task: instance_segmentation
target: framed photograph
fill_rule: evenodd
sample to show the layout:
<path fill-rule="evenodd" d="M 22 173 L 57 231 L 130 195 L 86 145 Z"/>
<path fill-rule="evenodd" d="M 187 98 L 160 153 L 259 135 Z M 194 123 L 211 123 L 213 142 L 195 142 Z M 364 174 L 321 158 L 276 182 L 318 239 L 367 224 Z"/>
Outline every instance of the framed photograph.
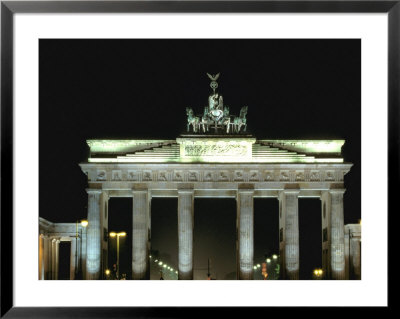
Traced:
<path fill-rule="evenodd" d="M 395 1 L 214 1 L 93 1 L 39 2 L 1 1 L 1 149 L 1 317 L 54 317 L 62 313 L 69 317 L 163 317 L 180 316 L 193 307 L 204 313 L 210 306 L 216 311 L 232 307 L 388 306 L 388 231 L 391 194 L 398 183 L 398 145 L 399 25 L 400 5 Z"/>

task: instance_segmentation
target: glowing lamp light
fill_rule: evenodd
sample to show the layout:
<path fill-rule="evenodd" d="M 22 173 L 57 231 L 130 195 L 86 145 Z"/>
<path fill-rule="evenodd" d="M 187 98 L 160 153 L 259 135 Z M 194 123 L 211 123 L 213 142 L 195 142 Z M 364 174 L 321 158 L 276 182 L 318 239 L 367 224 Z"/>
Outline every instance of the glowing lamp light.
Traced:
<path fill-rule="evenodd" d="M 107 276 L 110 275 L 110 271 L 111 270 L 107 269 L 106 268 L 105 273 Z"/>
<path fill-rule="evenodd" d="M 257 266 L 254 266 L 253 269 L 256 270 L 257 268 Z"/>
<path fill-rule="evenodd" d="M 165 264 L 162 266 L 165 268 L 168 266 Z"/>
<path fill-rule="evenodd" d="M 268 263 L 272 262 L 271 261 L 270 257 L 269 259 L 268 257 L 266 261 L 268 262 L 266 263 Z"/>
<path fill-rule="evenodd" d="M 118 234 L 114 232 L 110 232 L 109 235 L 111 237 L 116 237 L 117 235 Z"/>
<path fill-rule="evenodd" d="M 82 228 L 83 227 L 87 227 L 88 225 L 88 221 L 86 220 L 82 220 L 81 223 Z"/>
<path fill-rule="evenodd" d="M 274 254 L 272 257 L 274 258 L 272 259 L 277 259 L 278 257 L 278 256 Z"/>
<path fill-rule="evenodd" d="M 161 266 L 163 263 L 160 261 L 158 264 Z"/>
<path fill-rule="evenodd" d="M 313 272 L 316 277 L 321 277 L 323 274 L 323 270 L 321 269 L 315 269 L 314 272 Z"/>

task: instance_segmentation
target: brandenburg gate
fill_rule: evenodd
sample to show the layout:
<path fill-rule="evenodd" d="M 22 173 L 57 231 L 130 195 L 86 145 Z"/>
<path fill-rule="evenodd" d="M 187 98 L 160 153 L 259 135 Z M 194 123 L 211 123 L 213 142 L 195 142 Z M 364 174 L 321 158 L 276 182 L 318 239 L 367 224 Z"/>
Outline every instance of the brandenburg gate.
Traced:
<path fill-rule="evenodd" d="M 253 265 L 254 243 L 253 239 L 254 217 L 253 198 L 276 198 L 279 202 L 279 242 L 282 279 L 299 279 L 299 233 L 298 198 L 317 198 L 321 199 L 322 257 L 322 266 L 327 279 L 345 279 L 345 243 L 343 201 L 345 174 L 349 172 L 352 164 L 344 162 L 340 152 L 345 140 L 283 140 L 257 139 L 246 132 L 246 120 L 247 106 L 242 108 L 238 117 L 230 115 L 228 107 L 224 106 L 222 96 L 216 93 L 218 75 L 209 75 L 213 92 L 209 97 L 209 103 L 201 116 L 195 116 L 191 108 L 186 109 L 188 124 L 186 133 L 173 140 L 87 140 L 90 150 L 88 161 L 79 165 L 88 178 L 88 226 L 86 232 L 86 257 L 84 279 L 101 279 L 107 265 L 108 201 L 110 197 L 130 197 L 133 203 L 132 218 L 132 279 L 149 279 L 149 254 L 151 242 L 151 199 L 158 197 L 173 197 L 178 199 L 178 279 L 193 279 L 193 239 L 194 217 L 194 204 L 194 198 L 235 198 L 237 204 L 236 223 L 237 279 L 253 279 Z"/>

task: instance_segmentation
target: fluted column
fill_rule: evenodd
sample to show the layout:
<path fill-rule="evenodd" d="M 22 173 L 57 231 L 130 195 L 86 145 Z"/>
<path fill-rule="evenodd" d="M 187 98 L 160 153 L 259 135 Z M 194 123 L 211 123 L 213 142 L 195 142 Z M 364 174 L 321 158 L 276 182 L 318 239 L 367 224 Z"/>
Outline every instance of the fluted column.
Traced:
<path fill-rule="evenodd" d="M 343 203 L 343 199 L 344 189 L 339 189 L 337 190 L 330 190 L 329 192 L 330 194 L 328 203 L 330 204 L 330 213 L 331 253 L 331 279 L 336 279 L 338 280 L 345 279 L 345 254 L 344 231 L 344 224 Z"/>
<path fill-rule="evenodd" d="M 75 275 L 77 267 L 77 254 L 76 249 L 77 251 L 77 247 L 76 243 L 77 239 L 75 236 L 75 238 L 71 238 L 70 255 L 70 280 L 75 280 Z"/>
<path fill-rule="evenodd" d="M 194 197 L 193 190 L 179 190 L 178 193 L 178 272 L 178 280 L 193 280 L 193 238 L 194 216 Z"/>
<path fill-rule="evenodd" d="M 102 191 L 95 189 L 87 189 L 88 197 L 88 215 L 87 238 L 87 244 L 86 267 L 86 280 L 95 280 L 100 279 L 101 273 L 101 208 L 101 204 L 100 200 Z"/>
<path fill-rule="evenodd" d="M 56 245 L 56 241 L 57 241 L 54 237 L 51 242 L 51 249 L 52 253 L 51 254 L 51 279 L 54 280 L 56 279 Z"/>
<path fill-rule="evenodd" d="M 238 279 L 243 280 L 253 280 L 254 239 L 254 209 L 253 200 L 254 190 L 238 190 L 237 199 L 237 224 L 238 242 L 237 246 L 238 252 L 237 251 L 238 273 Z"/>
<path fill-rule="evenodd" d="M 359 280 L 361 280 L 361 241 L 358 239 L 354 239 L 352 240 L 351 241 L 351 254 L 350 254 L 353 270 L 354 275 L 354 279 Z"/>
<path fill-rule="evenodd" d="M 299 279 L 299 233 L 298 210 L 298 199 L 299 189 L 291 189 L 282 191 L 279 196 L 280 204 L 280 253 L 282 276 L 283 279 L 295 280 Z"/>
<path fill-rule="evenodd" d="M 147 188 L 146 190 L 133 190 L 133 217 L 132 240 L 132 277 L 134 280 L 149 279 L 149 253 L 148 249 L 149 219 L 149 196 Z"/>
<path fill-rule="evenodd" d="M 58 238 L 55 242 L 55 278 L 53 279 L 58 280 L 59 276 L 59 251 L 60 241 Z"/>
<path fill-rule="evenodd" d="M 87 227 L 83 227 L 82 230 L 82 240 L 80 241 L 81 245 L 81 263 L 82 279 L 86 280 L 86 261 L 87 253 L 86 255 L 87 247 Z"/>
<path fill-rule="evenodd" d="M 39 236 L 39 265 L 38 270 L 39 268 L 39 272 L 38 276 L 39 280 L 44 280 L 44 254 L 45 256 L 44 247 L 44 242 L 45 240 L 43 235 L 41 233 Z"/>
<path fill-rule="evenodd" d="M 331 233 L 330 222 L 331 218 L 330 217 L 330 209 L 331 211 L 330 202 L 330 195 L 328 191 L 323 191 L 321 195 L 321 226 L 322 230 L 321 232 L 322 236 L 321 241 L 322 239 L 322 267 L 324 275 L 324 279 L 329 279 L 331 271 L 330 270 L 330 253 L 331 249 L 330 240 L 331 236 L 330 231 Z"/>
<path fill-rule="evenodd" d="M 44 279 L 46 280 L 51 279 L 51 273 L 50 275 L 51 267 L 51 240 L 50 240 L 47 235 L 44 239 Z"/>

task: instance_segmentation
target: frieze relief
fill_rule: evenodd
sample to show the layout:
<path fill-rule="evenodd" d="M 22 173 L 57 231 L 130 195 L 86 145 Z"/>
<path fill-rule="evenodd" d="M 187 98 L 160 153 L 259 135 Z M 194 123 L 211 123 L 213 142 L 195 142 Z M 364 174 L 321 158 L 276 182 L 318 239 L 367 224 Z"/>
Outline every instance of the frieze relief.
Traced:
<path fill-rule="evenodd" d="M 174 181 L 183 181 L 183 172 L 181 171 L 174 171 Z"/>
<path fill-rule="evenodd" d="M 209 171 L 206 171 L 204 174 L 204 181 L 213 181 L 213 172 Z"/>
<path fill-rule="evenodd" d="M 282 181 L 289 181 L 289 172 L 287 171 L 281 171 L 279 180 Z"/>
<path fill-rule="evenodd" d="M 272 171 L 265 171 L 265 181 L 274 181 L 274 172 Z"/>
<path fill-rule="evenodd" d="M 228 144 L 220 145 L 216 144 L 212 145 L 206 145 L 184 145 L 184 155 L 193 157 L 202 156 L 216 156 L 214 155 L 223 156 L 243 156 L 247 155 L 247 146 L 243 145 L 233 144 Z"/>
<path fill-rule="evenodd" d="M 121 170 L 113 170 L 112 173 L 112 180 L 115 181 L 121 181 L 122 179 L 122 174 Z"/>
<path fill-rule="evenodd" d="M 335 176 L 334 171 L 327 171 L 326 174 L 325 180 L 328 181 L 333 181 L 335 180 Z"/>
<path fill-rule="evenodd" d="M 238 170 L 234 172 L 234 181 L 243 181 L 244 179 L 244 174 L 243 170 Z"/>
<path fill-rule="evenodd" d="M 105 170 L 98 170 L 97 175 L 97 180 L 101 181 L 105 181 L 107 177 L 106 172 Z"/>
<path fill-rule="evenodd" d="M 151 173 L 153 172 L 149 171 L 143 171 L 143 175 L 142 180 L 145 181 L 151 181 L 152 179 L 152 175 Z"/>
<path fill-rule="evenodd" d="M 311 171 L 310 174 L 310 181 L 319 181 L 320 179 L 320 173 L 317 171 Z"/>
<path fill-rule="evenodd" d="M 129 170 L 127 175 L 127 179 L 131 181 L 135 181 L 139 180 L 139 176 L 137 175 L 140 174 L 136 171 Z"/>
<path fill-rule="evenodd" d="M 249 174 L 249 180 L 252 181 L 259 181 L 260 177 L 259 179 L 259 171 L 253 170 L 251 170 Z"/>
<path fill-rule="evenodd" d="M 219 174 L 218 180 L 221 181 L 228 181 L 229 179 L 229 172 L 227 171 L 220 171 Z"/>
<path fill-rule="evenodd" d="M 159 171 L 158 174 L 158 181 L 168 181 L 168 177 L 166 176 L 168 176 L 166 171 Z"/>
<path fill-rule="evenodd" d="M 196 171 L 189 171 L 189 181 L 198 181 L 199 179 L 199 173 Z"/>
<path fill-rule="evenodd" d="M 304 176 L 304 172 L 302 171 L 296 171 L 296 175 L 295 180 L 298 181 L 303 181 L 305 180 Z"/>
<path fill-rule="evenodd" d="M 240 170 L 180 170 L 112 170 L 100 169 L 88 174 L 88 180 L 99 181 L 97 182 L 108 181 L 116 182 L 120 181 L 145 182 L 155 181 L 166 182 L 185 182 L 189 181 L 196 182 L 225 182 L 229 181 L 238 182 L 240 181 L 253 182 L 325 182 L 343 181 L 347 171 L 339 170 L 282 170 L 278 169 L 274 170 L 248 170 L 250 171 Z M 89 179 L 91 173 L 93 177 Z"/>

